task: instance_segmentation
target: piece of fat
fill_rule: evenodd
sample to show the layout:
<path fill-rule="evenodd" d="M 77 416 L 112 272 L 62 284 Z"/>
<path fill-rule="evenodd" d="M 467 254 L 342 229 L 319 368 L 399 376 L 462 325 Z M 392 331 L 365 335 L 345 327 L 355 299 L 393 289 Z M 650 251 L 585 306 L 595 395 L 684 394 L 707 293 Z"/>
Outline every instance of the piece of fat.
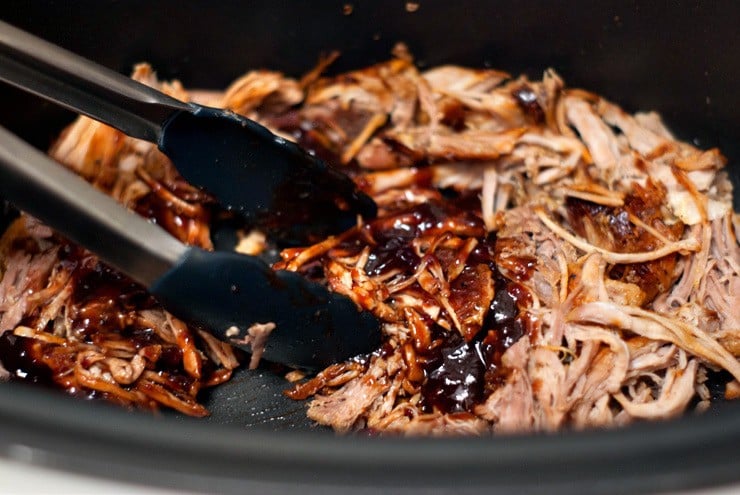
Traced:
<path fill-rule="evenodd" d="M 675 216 L 679 218 L 685 224 L 692 226 L 703 222 L 698 206 L 691 193 L 687 191 L 673 191 L 668 194 L 668 203 L 671 210 Z M 708 220 L 711 221 L 724 216 L 729 212 L 731 205 L 727 203 L 708 198 L 707 205 L 707 212 Z"/>

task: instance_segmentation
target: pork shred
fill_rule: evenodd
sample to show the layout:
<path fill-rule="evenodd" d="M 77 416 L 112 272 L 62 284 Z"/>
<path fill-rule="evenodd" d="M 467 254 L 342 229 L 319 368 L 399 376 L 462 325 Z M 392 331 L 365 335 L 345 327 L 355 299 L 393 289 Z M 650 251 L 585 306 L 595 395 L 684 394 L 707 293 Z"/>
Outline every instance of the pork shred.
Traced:
<path fill-rule="evenodd" d="M 346 296 L 381 320 L 384 339 L 378 351 L 333 366 L 297 382 L 285 394 L 297 400 L 308 400 L 308 417 L 339 432 L 365 431 L 401 435 L 473 435 L 611 426 L 674 417 L 691 409 L 706 410 L 712 398 L 706 377 L 723 370 L 730 399 L 740 387 L 740 250 L 725 159 L 717 149 L 703 150 L 675 139 L 656 113 L 629 114 L 596 94 L 570 87 L 551 69 L 538 82 L 493 70 L 443 66 L 420 71 L 403 48 L 388 62 L 331 77 L 321 75 L 332 56 L 299 81 L 265 69 L 245 74 L 224 92 L 186 92 L 179 83 L 159 83 L 147 65 L 138 66 L 133 76 L 185 100 L 192 98 L 241 113 L 305 147 L 352 177 L 379 205 L 378 217 L 313 245 L 283 250 L 275 268 L 296 271 Z M 239 363 L 230 347 L 166 314 L 144 291 L 24 215 L 3 236 L 0 296 L 5 368 L 13 374 L 20 343 L 46 368 L 35 373 L 70 391 L 148 408 L 163 405 L 197 415 L 206 413 L 197 402 L 198 389 L 224 381 Z M 209 248 L 210 198 L 187 185 L 153 147 L 82 117 L 66 130 L 51 150 L 52 156 L 138 213 L 151 218 L 185 242 Z M 101 281 L 91 291 L 81 273 Z"/>

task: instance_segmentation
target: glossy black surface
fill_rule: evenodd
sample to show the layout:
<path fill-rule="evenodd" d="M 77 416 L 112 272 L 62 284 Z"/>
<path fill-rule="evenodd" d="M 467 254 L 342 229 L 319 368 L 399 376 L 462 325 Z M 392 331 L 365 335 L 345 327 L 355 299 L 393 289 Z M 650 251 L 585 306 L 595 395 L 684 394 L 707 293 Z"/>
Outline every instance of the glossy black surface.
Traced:
<path fill-rule="evenodd" d="M 373 200 L 359 190 L 351 179 L 289 141 L 280 138 L 261 125 L 232 112 L 197 106 L 193 112 L 184 111 L 175 113 L 162 128 L 159 147 L 172 161 L 185 179 L 214 195 L 222 206 L 241 215 L 252 224 L 259 224 L 272 238 L 288 244 L 307 245 L 344 231 L 356 224 L 358 214 L 367 219 L 374 218 L 378 210 Z"/>
<path fill-rule="evenodd" d="M 275 271 L 257 257 L 219 251 L 209 252 L 192 247 L 174 267 L 157 280 L 150 288 L 153 295 L 170 311 L 179 317 L 202 325 L 220 339 L 251 349 L 243 344 L 250 326 L 255 323 L 275 323 L 264 349 L 264 359 L 303 369 L 319 371 L 329 365 L 372 352 L 380 346 L 380 329 L 378 320 L 369 312 L 358 310 L 354 302 L 347 297 L 328 290 L 325 286 L 308 280 L 298 273 L 284 270 Z"/>
<path fill-rule="evenodd" d="M 682 136 L 705 146 L 720 145 L 729 159 L 734 183 L 738 183 L 740 144 L 737 30 L 740 4 L 729 1 L 712 2 L 574 1 L 420 1 L 417 12 L 407 13 L 405 1 L 354 1 L 290 2 L 258 1 L 184 2 L 169 0 L 6 2 L 0 6 L 0 16 L 125 73 L 135 61 L 149 60 L 163 77 L 180 77 L 187 86 L 223 87 L 249 67 L 277 68 L 296 76 L 313 66 L 320 52 L 338 48 L 344 53 L 333 71 L 355 68 L 386 58 L 395 41 L 406 41 L 420 64 L 456 63 L 494 67 L 538 77 L 548 65 L 559 71 L 569 85 L 586 87 L 624 105 L 627 110 L 657 109 Z M 280 396 L 286 382 L 268 370 L 239 373 L 234 382 L 213 392 L 206 402 L 214 414 L 204 422 L 165 415 L 155 418 L 73 400 L 18 385 L 0 386 L 0 438 L 5 454 L 20 456 L 30 453 L 31 460 L 86 472 L 195 490 L 264 493 L 622 493 L 651 492 L 711 485 L 740 479 L 740 405 L 721 404 L 707 414 L 664 423 L 635 425 L 622 430 L 482 439 L 415 439 L 339 438 L 306 422 L 301 405 Z M 0 89 L 0 121 L 45 148 L 69 116 L 4 88 Z"/>

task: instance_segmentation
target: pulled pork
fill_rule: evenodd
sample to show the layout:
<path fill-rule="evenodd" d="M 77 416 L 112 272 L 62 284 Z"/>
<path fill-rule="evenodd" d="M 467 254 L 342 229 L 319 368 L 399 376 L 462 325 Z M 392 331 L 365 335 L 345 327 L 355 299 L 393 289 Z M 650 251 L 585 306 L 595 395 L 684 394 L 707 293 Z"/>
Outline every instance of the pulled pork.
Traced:
<path fill-rule="evenodd" d="M 739 380 L 737 299 L 740 288 L 740 255 L 733 225 L 731 186 L 723 169 L 725 161 L 717 150 L 701 151 L 674 138 L 655 113 L 630 115 L 597 95 L 567 88 L 557 74 L 548 70 L 541 81 L 514 78 L 497 71 L 445 66 L 421 72 L 405 57 L 366 69 L 320 80 L 308 89 L 305 104 L 294 112 L 292 127 L 280 119 L 267 122 L 344 167 L 380 205 L 379 218 L 314 246 L 284 251 L 279 267 L 317 278 L 384 321 L 385 344 L 377 353 L 354 362 L 351 368 L 331 369 L 288 392 L 294 398 L 314 397 L 307 414 L 314 420 L 340 431 L 363 429 L 404 434 L 473 434 L 602 426 L 677 416 L 689 408 L 706 408 L 711 396 L 706 380 L 709 373 L 722 370 Z"/>
<path fill-rule="evenodd" d="M 420 72 L 403 49 L 391 61 L 334 77 L 320 77 L 322 66 L 299 82 L 268 70 L 248 73 L 223 93 L 187 93 L 177 84 L 159 84 L 147 66 L 139 66 L 133 76 L 183 99 L 192 98 L 239 112 L 309 149 L 350 175 L 379 204 L 379 217 L 311 246 L 284 249 L 275 268 L 296 271 L 345 295 L 383 321 L 384 344 L 374 353 L 334 365 L 296 384 L 285 393 L 296 400 L 309 399 L 308 417 L 341 432 L 362 430 L 398 434 L 481 434 L 619 425 L 642 419 L 664 419 L 707 406 L 712 398 L 706 377 L 720 371 L 728 378 L 726 396 L 733 399 L 740 387 L 740 255 L 731 187 L 718 149 L 705 151 L 675 139 L 655 113 L 630 114 L 595 94 L 570 88 L 551 70 L 538 82 L 496 71 L 444 66 Z M 223 381 L 239 363 L 231 348 L 167 315 L 146 293 L 24 215 L 4 235 L 0 249 L 4 261 L 0 292 L 5 368 L 14 372 L 18 341 L 33 349 L 34 363 L 50 368 L 53 382 L 70 391 L 148 407 L 161 404 L 196 415 L 199 388 Z M 148 216 L 185 242 L 209 248 L 211 199 L 182 182 L 167 160 L 152 147 L 82 117 L 64 132 L 50 154 L 142 215 Z M 251 255 L 264 248 L 264 238 L 254 232 L 245 237 Z"/>
<path fill-rule="evenodd" d="M 78 397 L 105 399 L 126 406 L 155 410 L 162 406 L 193 416 L 205 416 L 209 412 L 197 399 L 201 389 L 227 381 L 239 364 L 235 350 L 206 333 L 190 327 L 165 311 L 142 287 L 103 264 L 94 256 L 60 237 L 28 215 L 22 214 L 0 238 L 2 277 L 0 281 L 0 360 L 4 376 L 54 385 Z M 111 128 L 81 116 L 66 129 L 50 151 L 52 157 L 141 215 L 150 218 L 181 241 L 208 249 L 212 248 L 209 228 L 211 199 L 182 180 L 167 159 L 157 151 L 154 145 L 130 138 Z M 148 66 L 137 66 L 133 77 L 181 99 L 188 97 L 178 84 L 159 84 Z"/>

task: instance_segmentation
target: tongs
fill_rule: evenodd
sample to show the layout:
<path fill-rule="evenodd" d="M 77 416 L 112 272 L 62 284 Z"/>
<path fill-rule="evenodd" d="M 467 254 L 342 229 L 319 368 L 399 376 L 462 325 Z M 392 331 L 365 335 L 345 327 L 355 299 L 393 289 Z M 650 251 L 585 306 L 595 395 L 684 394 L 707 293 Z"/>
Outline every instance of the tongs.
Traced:
<path fill-rule="evenodd" d="M 0 80 L 118 129 L 127 135 L 155 143 L 171 160 L 179 172 L 190 184 L 200 187 L 215 196 L 221 205 L 270 230 L 270 236 L 286 243 L 301 244 L 343 231 L 356 224 L 358 214 L 371 219 L 377 212 L 373 200 L 357 189 L 353 181 L 291 142 L 273 134 L 258 123 L 232 112 L 180 101 L 0 21 Z"/>
<path fill-rule="evenodd" d="M 379 323 L 371 314 L 359 310 L 351 300 L 293 272 L 273 270 L 259 258 L 230 252 L 210 252 L 185 245 L 114 201 L 9 132 L 0 128 L 0 192 L 6 199 L 99 256 L 103 260 L 145 286 L 165 308 L 182 319 L 201 326 L 222 339 L 252 351 L 247 332 L 256 324 L 275 323 L 262 354 L 267 360 L 305 369 L 315 369 L 376 349 L 380 339 Z M 375 214 L 375 203 L 356 188 L 352 180 L 251 120 L 226 111 L 181 102 L 4 23 L 0 22 L 0 79 L 110 125 L 131 136 L 155 142 L 186 180 L 214 195 L 223 206 L 268 229 L 268 233 L 293 244 L 344 230 L 357 222 L 357 214 L 372 218 Z"/>

